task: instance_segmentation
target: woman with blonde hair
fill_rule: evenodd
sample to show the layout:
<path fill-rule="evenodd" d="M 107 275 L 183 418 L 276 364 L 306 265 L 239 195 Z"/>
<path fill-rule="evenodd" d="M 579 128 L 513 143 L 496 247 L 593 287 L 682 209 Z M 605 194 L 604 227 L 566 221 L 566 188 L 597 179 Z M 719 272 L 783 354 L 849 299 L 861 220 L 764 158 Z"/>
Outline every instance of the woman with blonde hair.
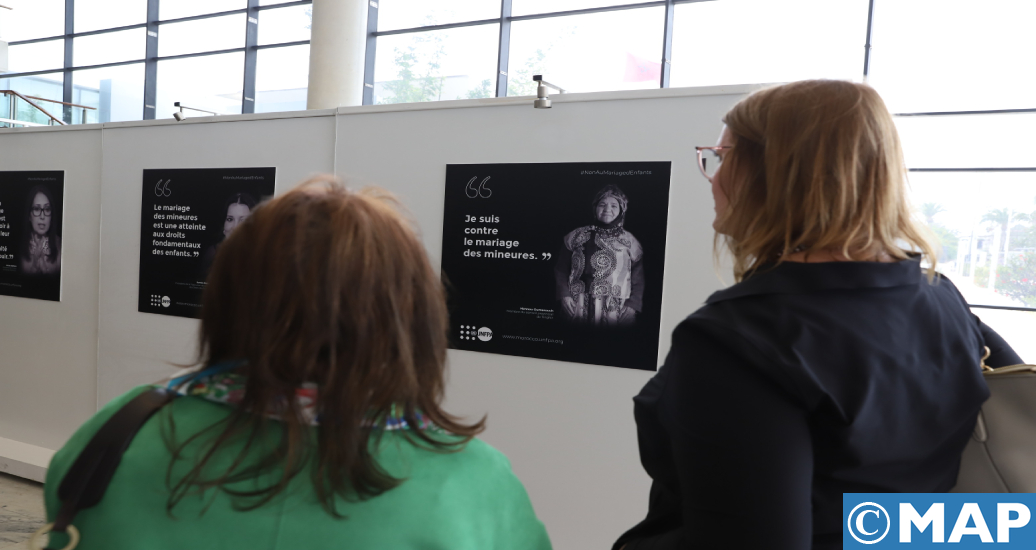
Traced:
<path fill-rule="evenodd" d="M 220 245 L 204 293 L 200 331 L 200 369 L 169 383 L 183 393 L 147 421 L 131 441 L 100 503 L 75 515 L 82 549 L 303 548 L 550 550 L 550 542 L 507 458 L 475 437 L 485 421 L 468 424 L 442 410 L 448 325 L 443 285 L 428 260 L 423 245 L 391 196 L 378 190 L 350 191 L 330 177 L 319 177 L 257 208 Z M 45 491 L 48 514 L 52 521 L 62 504 L 57 488 L 88 441 L 117 410 L 151 387 L 140 387 L 113 401 L 82 427 L 51 462 Z M 52 534 L 51 548 L 63 548 L 65 538 Z"/>
<path fill-rule="evenodd" d="M 891 117 L 877 93 L 867 85 L 817 79 L 778 86 L 752 94 L 728 111 L 718 146 L 698 148 L 699 166 L 712 185 L 716 215 L 713 227 L 733 257 L 736 284 L 718 292 L 676 328 L 665 364 L 634 400 L 642 461 L 653 482 L 647 518 L 620 537 L 614 548 L 834 549 L 842 547 L 842 492 L 946 492 L 955 485 L 961 455 L 988 391 L 978 368 L 986 346 L 990 349 L 989 366 L 1022 362 L 1006 342 L 971 313 L 953 283 L 933 272 L 937 256 L 910 214 L 901 146 Z"/>

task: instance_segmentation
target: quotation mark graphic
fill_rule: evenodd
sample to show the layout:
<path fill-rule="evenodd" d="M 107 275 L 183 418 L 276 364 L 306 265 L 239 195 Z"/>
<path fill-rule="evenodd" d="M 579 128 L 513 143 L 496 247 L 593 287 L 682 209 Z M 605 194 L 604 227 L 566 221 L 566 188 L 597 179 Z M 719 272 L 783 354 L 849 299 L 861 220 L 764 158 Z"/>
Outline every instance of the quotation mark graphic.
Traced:
<path fill-rule="evenodd" d="M 155 187 L 154 191 L 157 197 L 170 197 L 172 193 L 171 189 L 168 187 L 172 180 L 159 180 Z"/>
<path fill-rule="evenodd" d="M 474 184 L 478 177 L 476 176 L 469 181 L 465 188 L 465 193 L 468 198 L 489 198 L 492 194 L 492 190 L 486 187 L 486 183 L 491 179 L 491 176 L 484 179 L 482 181 L 477 187 Z"/>

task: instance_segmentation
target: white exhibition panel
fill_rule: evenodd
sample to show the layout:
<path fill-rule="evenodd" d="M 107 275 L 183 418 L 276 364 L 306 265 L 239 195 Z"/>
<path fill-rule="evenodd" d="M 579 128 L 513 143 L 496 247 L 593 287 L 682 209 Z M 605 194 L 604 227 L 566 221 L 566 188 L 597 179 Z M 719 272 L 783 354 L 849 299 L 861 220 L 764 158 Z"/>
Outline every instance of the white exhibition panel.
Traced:
<path fill-rule="evenodd" d="M 0 439 L 19 443 L 31 452 L 33 446 L 51 450 L 59 448 L 79 425 L 95 411 L 98 291 L 98 257 L 101 199 L 101 130 L 99 125 L 77 126 L 74 130 L 54 128 L 5 130 L 0 135 L 0 170 L 64 170 L 61 301 L 54 302 L 7 296 L 0 296 L 0 403 Z M 12 457 L 0 440 L 0 466 L 7 460 L 26 462 Z"/>
<path fill-rule="evenodd" d="M 143 169 L 276 167 L 278 194 L 317 172 L 335 172 L 353 187 L 375 184 L 397 193 L 414 214 L 435 267 L 440 261 L 446 164 L 461 163 L 673 161 L 659 360 L 665 357 L 673 327 L 722 285 L 712 264 L 712 201 L 708 183 L 697 170 L 694 146 L 715 143 L 723 113 L 755 86 L 555 95 L 553 110 L 533 110 L 531 97 L 350 108 L 328 111 L 119 123 L 33 132 L 17 130 L 0 133 L 0 170 L 66 170 L 65 255 L 62 302 L 52 303 L 0 296 L 0 345 L 6 350 L 0 372 L 0 438 L 56 450 L 95 409 L 134 386 L 161 379 L 195 358 L 198 321 L 137 312 L 141 196 Z M 557 549 L 607 549 L 620 533 L 644 517 L 650 483 L 639 462 L 632 401 L 652 372 L 451 350 L 447 410 L 474 419 L 488 413 L 488 428 L 482 437 L 510 457 Z"/>
<path fill-rule="evenodd" d="M 491 102 L 443 102 L 440 109 L 418 106 L 339 108 L 337 174 L 353 186 L 380 185 L 399 195 L 417 218 L 434 265 L 440 264 L 446 164 L 463 163 L 579 162 L 604 161 L 673 161 L 659 360 L 668 352 L 671 329 L 722 286 L 712 263 L 713 209 L 710 187 L 697 168 L 694 146 L 714 144 L 722 127 L 721 116 L 748 91 L 748 87 L 667 91 L 631 98 L 629 93 L 555 95 L 552 110 L 534 110 L 531 98 Z M 599 366 L 451 350 L 447 410 L 474 419 L 488 413 L 488 427 L 482 438 L 506 454 L 528 490 L 538 515 L 545 523 L 556 549 L 607 549 L 621 533 L 646 515 L 650 482 L 640 463 L 631 400 L 654 373 Z M 529 212 L 529 224 L 536 224 L 536 212 Z"/>
<path fill-rule="evenodd" d="M 198 320 L 137 312 L 137 301 L 142 178 L 144 169 L 187 168 L 276 167 L 277 193 L 282 193 L 313 174 L 334 172 L 335 116 L 329 111 L 312 116 L 297 112 L 291 117 L 211 122 L 202 119 L 141 123 L 105 124 L 103 151 L 103 222 L 101 234 L 101 269 L 97 387 L 96 404 L 100 406 L 135 386 L 154 382 L 177 371 L 175 364 L 191 364 L 196 354 Z"/>

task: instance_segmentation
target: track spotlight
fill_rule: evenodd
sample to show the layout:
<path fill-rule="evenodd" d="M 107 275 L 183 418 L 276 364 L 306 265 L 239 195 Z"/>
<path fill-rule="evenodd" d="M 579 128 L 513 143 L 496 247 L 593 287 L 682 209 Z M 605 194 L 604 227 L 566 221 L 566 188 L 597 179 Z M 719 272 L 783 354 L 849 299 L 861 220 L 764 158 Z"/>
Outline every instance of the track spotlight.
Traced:
<path fill-rule="evenodd" d="M 187 118 L 186 114 L 182 111 L 185 109 L 206 113 L 215 117 L 216 113 L 215 112 L 184 106 L 179 102 L 175 102 L 174 106 L 179 108 L 179 110 L 173 113 L 173 118 L 178 121 L 181 121 Z"/>
<path fill-rule="evenodd" d="M 549 97 L 548 91 L 548 87 L 553 88 L 562 94 L 565 93 L 565 90 L 556 85 L 549 83 L 542 79 L 542 75 L 533 75 L 533 81 L 538 82 L 537 91 L 537 97 L 534 101 L 534 108 L 543 109 L 547 109 L 551 108 L 552 103 Z"/>

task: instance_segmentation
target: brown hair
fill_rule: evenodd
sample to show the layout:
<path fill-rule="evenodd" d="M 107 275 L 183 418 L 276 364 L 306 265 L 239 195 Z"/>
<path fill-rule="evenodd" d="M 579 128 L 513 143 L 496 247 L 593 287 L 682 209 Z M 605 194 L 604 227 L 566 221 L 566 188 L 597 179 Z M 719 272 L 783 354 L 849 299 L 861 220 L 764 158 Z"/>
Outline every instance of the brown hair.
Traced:
<path fill-rule="evenodd" d="M 899 248 L 903 243 L 922 253 L 934 272 L 937 256 L 923 229 L 912 218 L 906 194 L 906 171 L 898 135 L 888 110 L 876 91 L 866 85 L 834 80 L 807 80 L 761 90 L 740 101 L 723 117 L 735 146 L 728 152 L 722 168 L 730 189 L 723 189 L 728 198 L 728 209 L 719 216 L 725 242 L 733 255 L 735 277 L 739 282 L 765 264 L 779 263 L 795 251 L 815 252 L 836 247 L 848 260 L 868 260 L 884 252 L 897 259 L 906 259 L 910 253 Z"/>
<path fill-rule="evenodd" d="M 239 509 L 257 509 L 286 488 L 293 477 L 310 464 L 316 493 L 327 511 L 336 517 L 335 496 L 363 499 L 380 494 L 403 482 L 381 468 L 371 450 L 371 438 L 379 437 L 389 415 L 402 416 L 413 429 L 402 430 L 411 442 L 438 451 L 456 451 L 483 429 L 484 419 L 470 426 L 442 410 L 448 324 L 443 285 L 429 262 L 424 247 L 394 196 L 373 187 L 354 193 L 329 176 L 320 176 L 261 206 L 220 245 L 204 293 L 200 334 L 199 362 L 206 366 L 225 361 L 244 361 L 236 372 L 248 376 L 243 400 L 225 420 L 209 428 L 219 433 L 199 454 L 186 477 L 171 484 L 169 511 L 189 492 L 215 487 L 236 497 Z M 321 421 L 314 431 L 294 398 L 296 389 L 308 382 L 319 385 L 316 407 Z M 206 474 L 206 466 L 220 448 L 244 441 L 242 448 L 229 470 Z M 281 471 L 274 484 L 252 491 L 235 491 L 227 485 Z M 443 437 L 417 428 L 420 416 L 458 437 Z M 174 462 L 185 457 L 185 448 L 203 434 L 197 432 L 180 445 L 172 443 Z M 259 441 L 278 424 L 279 444 L 270 447 Z"/>

